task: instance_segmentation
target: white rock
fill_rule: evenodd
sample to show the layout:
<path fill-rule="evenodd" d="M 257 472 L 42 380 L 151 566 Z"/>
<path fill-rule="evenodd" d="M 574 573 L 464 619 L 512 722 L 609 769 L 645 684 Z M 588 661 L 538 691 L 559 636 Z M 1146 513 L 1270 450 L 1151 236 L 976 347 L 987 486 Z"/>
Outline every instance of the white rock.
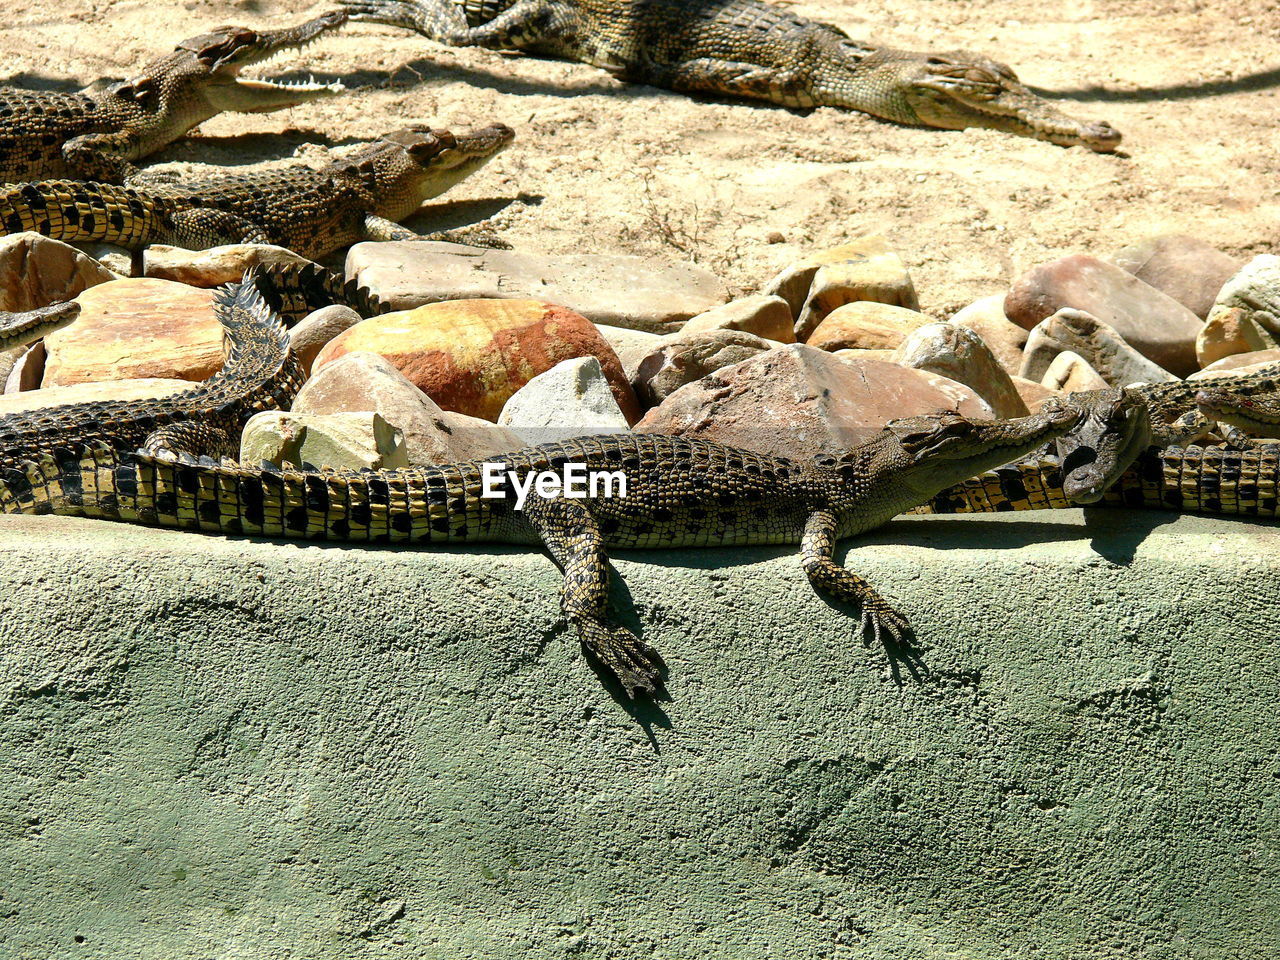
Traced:
<path fill-rule="evenodd" d="M 628 424 L 615 399 L 598 360 L 594 357 L 582 357 L 564 361 L 530 380 L 507 401 L 498 419 L 499 425 L 507 427 L 529 444 L 552 442 L 577 436 L 628 431 Z"/>

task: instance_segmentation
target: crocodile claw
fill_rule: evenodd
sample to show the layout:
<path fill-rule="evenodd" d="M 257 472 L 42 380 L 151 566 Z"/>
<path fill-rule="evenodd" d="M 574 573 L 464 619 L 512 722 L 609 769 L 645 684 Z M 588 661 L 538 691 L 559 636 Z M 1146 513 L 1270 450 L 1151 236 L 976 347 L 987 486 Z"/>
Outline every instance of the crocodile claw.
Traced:
<path fill-rule="evenodd" d="M 587 654 L 616 677 L 630 698 L 634 699 L 640 694 L 656 696 L 662 688 L 663 660 L 656 650 L 625 628 L 603 623 L 581 622 L 579 626 L 580 637 Z"/>

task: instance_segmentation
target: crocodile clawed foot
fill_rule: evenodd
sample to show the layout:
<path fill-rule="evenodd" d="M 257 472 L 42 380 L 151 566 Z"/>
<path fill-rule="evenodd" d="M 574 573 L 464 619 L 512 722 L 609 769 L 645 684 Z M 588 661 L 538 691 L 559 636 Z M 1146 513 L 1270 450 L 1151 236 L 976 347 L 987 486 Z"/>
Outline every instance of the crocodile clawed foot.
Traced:
<path fill-rule="evenodd" d="M 908 620 L 882 600 L 876 598 L 863 601 L 859 631 L 865 640 L 874 641 L 877 645 L 886 646 L 909 647 L 914 636 Z"/>
<path fill-rule="evenodd" d="M 640 694 L 655 697 L 662 689 L 663 660 L 656 650 L 627 629 L 605 623 L 581 622 L 578 626 L 582 643 L 587 654 L 618 679 L 629 697 L 634 699 Z"/>

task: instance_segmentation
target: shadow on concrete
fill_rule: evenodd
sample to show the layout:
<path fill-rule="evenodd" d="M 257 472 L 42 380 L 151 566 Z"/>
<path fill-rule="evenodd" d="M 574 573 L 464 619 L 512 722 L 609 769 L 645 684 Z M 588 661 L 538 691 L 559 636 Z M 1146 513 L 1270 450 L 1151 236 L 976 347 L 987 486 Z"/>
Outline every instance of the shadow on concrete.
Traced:
<path fill-rule="evenodd" d="M 1050 90 L 1034 87 L 1029 88 L 1046 98 L 1082 101 L 1115 102 L 1144 102 L 1164 100 L 1185 100 L 1259 91 L 1280 86 L 1280 67 L 1255 72 L 1239 78 L 1198 83 L 1186 83 L 1157 87 L 1146 87 L 1130 91 L 1113 90 L 1101 87 L 1083 87 L 1064 90 Z"/>

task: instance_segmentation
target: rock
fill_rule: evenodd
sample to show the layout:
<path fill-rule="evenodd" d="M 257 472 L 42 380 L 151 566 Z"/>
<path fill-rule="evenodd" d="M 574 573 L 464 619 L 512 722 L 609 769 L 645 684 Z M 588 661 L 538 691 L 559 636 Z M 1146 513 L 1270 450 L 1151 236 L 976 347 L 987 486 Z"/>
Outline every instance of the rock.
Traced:
<path fill-rule="evenodd" d="M 0 395 L 5 392 L 5 385 L 13 368 L 29 348 L 26 344 L 5 350 L 0 350 Z"/>
<path fill-rule="evenodd" d="M 596 329 L 615 352 L 627 378 L 634 386 L 635 372 L 639 363 L 663 342 L 664 336 L 659 334 L 596 323 Z"/>
<path fill-rule="evenodd" d="M 114 379 L 157 378 L 205 380 L 219 370 L 223 363 L 223 329 L 214 312 L 212 292 L 169 281 L 146 278 L 120 279 L 89 288 L 76 298 L 82 310 L 75 323 L 49 334 L 44 340 L 49 354 L 42 384 L 47 387 Z"/>
<path fill-rule="evenodd" d="M 1122 339 L 1116 331 L 1084 311 L 1065 307 L 1033 328 L 1029 336 L 1020 375 L 1031 380 L 1042 380 L 1056 355 L 1068 350 L 1079 355 L 1111 386 L 1122 386 L 1138 382 L 1155 383 L 1179 379 L 1145 357 Z"/>
<path fill-rule="evenodd" d="M 1280 348 L 1280 340 L 1258 324 L 1247 309 L 1235 306 L 1215 306 L 1197 338 L 1196 345 L 1197 358 L 1203 368 L 1232 355 Z"/>
<path fill-rule="evenodd" d="M 375 353 L 359 351 L 347 354 L 327 365 L 308 380 L 293 402 L 292 412 L 304 414 L 329 414 L 355 412 L 376 412 L 388 423 L 402 432 L 408 462 L 414 466 L 426 466 L 479 458 L 521 447 L 523 443 L 515 434 L 488 421 L 446 412 L 413 384 L 389 361 Z"/>
<path fill-rule="evenodd" d="M 793 315 L 787 302 L 780 297 L 768 295 L 758 295 L 735 300 L 705 312 L 687 321 L 681 329 L 681 334 L 688 334 L 722 330 L 743 331 L 764 339 L 785 343 L 795 342 Z"/>
<path fill-rule="evenodd" d="M 1062 391 L 1055 390 L 1038 383 L 1015 375 L 1011 376 L 1011 380 L 1020 397 L 1031 413 L 1037 412 L 1044 401 L 1052 397 L 1063 397 Z"/>
<path fill-rule="evenodd" d="M 0 311 L 24 311 L 71 299 L 89 288 L 115 279 L 115 275 L 104 266 L 68 244 L 29 232 L 0 237 Z"/>
<path fill-rule="evenodd" d="M 1064 307 L 1072 307 L 1086 312 L 1113 328 L 1127 342 L 1146 357 L 1177 376 L 1184 376 L 1196 370 L 1195 339 L 1203 323 L 1191 310 L 1118 267 L 1089 256 L 1073 255 L 1036 267 L 1018 279 L 1006 297 L 1004 306 L 1006 314 L 1012 321 L 1029 330 Z"/>
<path fill-rule="evenodd" d="M 646 355 L 637 366 L 631 380 L 642 405 L 648 407 L 658 404 L 677 389 L 725 367 L 738 363 L 777 347 L 776 343 L 746 332 L 727 329 L 717 329 L 705 332 L 682 333 L 662 338 L 659 347 Z"/>
<path fill-rule="evenodd" d="M 18 354 L 11 366 L 3 384 L 3 394 L 10 394 L 35 390 L 40 387 L 47 359 L 47 351 L 43 340 L 18 349 Z"/>
<path fill-rule="evenodd" d="M 893 360 L 896 350 L 892 349 L 865 349 L 851 348 L 832 351 L 832 355 L 843 360 L 878 360 L 888 362 L 896 362 Z"/>
<path fill-rule="evenodd" d="M 317 371 L 346 353 L 369 350 L 388 358 L 407 378 L 443 408 L 495 421 L 507 400 L 529 380 L 566 359 L 593 355 L 599 360 L 621 410 L 630 422 L 639 416 L 639 406 L 613 350 L 588 320 L 566 308 L 534 300 L 495 299 L 450 301 L 370 318 L 342 333 L 321 350 L 312 367 Z"/>
<path fill-rule="evenodd" d="M 78 242 L 71 245 L 92 258 L 112 272 L 115 278 L 127 278 L 134 275 L 135 256 L 134 252 L 118 245 L 104 242 Z"/>
<path fill-rule="evenodd" d="M 1233 375 L 1275 363 L 1280 363 L 1280 349 L 1272 349 L 1240 353 L 1222 358 L 1187 378 L 1191 380 L 1227 373 Z"/>
<path fill-rule="evenodd" d="M 830 351 L 849 349 L 896 349 L 909 333 L 933 322 L 931 318 L 914 310 L 873 301 L 860 301 L 835 308 L 810 334 L 806 342 L 809 346 Z"/>
<path fill-rule="evenodd" d="M 729 300 L 729 290 L 716 276 L 692 264 L 630 256 L 570 255 L 536 255 L 447 243 L 411 242 L 358 243 L 348 251 L 345 272 L 400 310 L 438 301 L 500 298 L 533 299 L 566 307 L 597 323 L 664 334 L 676 332 L 686 320 Z"/>
<path fill-rule="evenodd" d="M 245 425 L 241 439 L 240 460 L 251 465 L 268 461 L 278 466 L 307 464 L 338 469 L 392 469 L 409 466 L 402 434 L 376 413 L 364 412 L 328 414 L 302 414 L 294 412 L 266 411 L 253 415 Z"/>
<path fill-rule="evenodd" d="M 919 304 L 909 273 L 900 258 L 892 252 L 882 235 L 868 235 L 847 244 L 818 252 L 786 268 L 763 288 L 762 293 L 780 296 L 789 306 L 795 318 L 795 339 L 807 342 L 811 333 L 831 311 L 844 304 L 860 301 L 874 301 L 916 310 Z"/>
<path fill-rule="evenodd" d="M 1016 374 L 1022 364 L 1022 352 L 1028 337 L 1028 331 L 1008 319 L 1004 312 L 1004 293 L 978 299 L 960 310 L 950 319 L 951 323 L 971 329 L 979 334 L 1005 370 L 1011 374 Z"/>
<path fill-rule="evenodd" d="M 144 378 L 78 384 L 70 386 L 31 390 L 0 397 L 0 415 L 65 404 L 105 401 L 128 401 L 166 397 L 192 388 L 192 383 L 188 380 Z"/>
<path fill-rule="evenodd" d="M 991 418 L 992 410 L 969 388 L 934 374 L 878 361 L 843 361 L 822 350 L 798 343 L 779 347 L 738 364 L 720 370 L 673 393 L 634 427 L 636 432 L 694 436 L 760 452 L 805 460 L 821 453 L 838 454 L 879 431 L 889 419 L 955 408 L 968 417 Z"/>
<path fill-rule="evenodd" d="M 1041 380 L 1041 386 L 1064 393 L 1101 389 L 1109 385 L 1088 363 L 1084 358 L 1071 351 L 1063 351 L 1055 356 Z"/>
<path fill-rule="evenodd" d="M 263 264 L 306 264 L 312 262 L 283 247 L 267 244 L 244 243 L 219 246 L 197 251 L 160 244 L 149 245 L 142 253 L 143 276 L 174 281 L 198 287 L 214 287 L 240 280 L 249 268 Z"/>
<path fill-rule="evenodd" d="M 1210 312 L 1210 320 L 1217 311 L 1237 308 L 1245 311 L 1250 319 L 1274 338 L 1280 339 L 1280 255 L 1260 255 L 1255 257 L 1224 284 Z"/>
<path fill-rule="evenodd" d="M 598 360 L 593 355 L 564 361 L 532 379 L 508 399 L 498 419 L 499 425 L 508 428 L 529 445 L 555 442 L 581 436 L 626 432 L 630 426 L 618 406 Z"/>
<path fill-rule="evenodd" d="M 1113 263 L 1182 304 L 1202 319 L 1206 318 L 1223 284 L 1239 271 L 1243 264 L 1200 239 L 1182 234 L 1165 234 L 1120 249 L 1110 258 Z"/>
<path fill-rule="evenodd" d="M 1004 419 L 1026 416 L 1029 411 L 1007 373 L 979 335 L 969 328 L 945 323 L 932 323 L 911 332 L 893 354 L 893 361 L 911 368 L 929 371 L 970 387 L 990 406 L 996 417 Z"/>
<path fill-rule="evenodd" d="M 363 319 L 354 309 L 342 304 L 332 304 L 313 311 L 296 324 L 289 332 L 290 346 L 305 371 L 310 371 L 315 358 L 328 342 Z"/>

